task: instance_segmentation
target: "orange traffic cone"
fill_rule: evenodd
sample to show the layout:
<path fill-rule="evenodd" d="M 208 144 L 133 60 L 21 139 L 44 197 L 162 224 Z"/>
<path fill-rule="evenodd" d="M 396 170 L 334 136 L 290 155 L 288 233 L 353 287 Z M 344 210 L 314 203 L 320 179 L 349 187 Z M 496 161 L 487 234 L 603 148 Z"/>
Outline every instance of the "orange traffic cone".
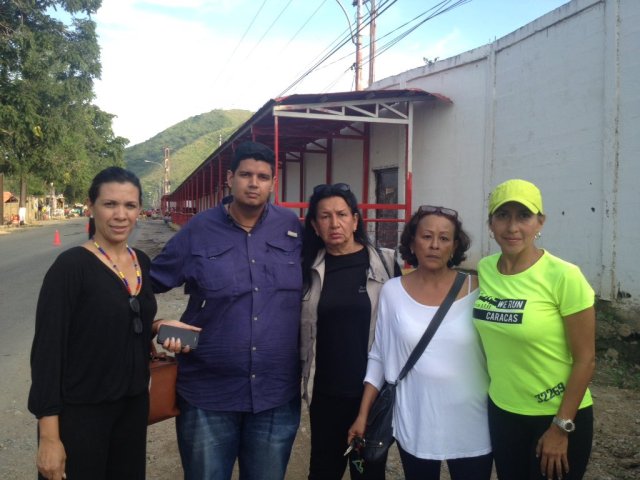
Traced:
<path fill-rule="evenodd" d="M 60 246 L 61 244 L 60 235 L 58 230 L 56 230 L 54 236 L 53 245 L 56 246 Z"/>

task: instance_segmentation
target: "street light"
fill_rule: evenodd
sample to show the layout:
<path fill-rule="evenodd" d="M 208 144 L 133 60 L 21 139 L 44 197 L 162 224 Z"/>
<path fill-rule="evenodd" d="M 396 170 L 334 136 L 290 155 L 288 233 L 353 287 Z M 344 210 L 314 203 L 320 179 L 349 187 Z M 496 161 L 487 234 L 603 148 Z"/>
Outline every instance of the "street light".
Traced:
<path fill-rule="evenodd" d="M 162 195 L 166 195 L 170 193 L 169 170 L 168 163 L 168 159 L 165 159 L 165 163 L 163 164 L 159 162 L 155 161 L 147 160 L 145 158 L 144 163 L 150 163 L 155 164 L 162 167 L 164 171 L 164 177 L 162 191 Z"/>

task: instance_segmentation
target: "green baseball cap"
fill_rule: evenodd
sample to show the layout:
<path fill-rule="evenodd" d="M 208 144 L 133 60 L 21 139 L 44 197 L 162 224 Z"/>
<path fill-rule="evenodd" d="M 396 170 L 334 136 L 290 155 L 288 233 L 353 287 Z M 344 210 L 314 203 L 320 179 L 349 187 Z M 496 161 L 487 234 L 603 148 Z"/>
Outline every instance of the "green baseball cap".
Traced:
<path fill-rule="evenodd" d="M 532 183 L 525 180 L 517 179 L 510 179 L 496 186 L 491 193 L 489 200 L 489 214 L 491 215 L 502 205 L 509 202 L 516 202 L 522 204 L 535 214 L 543 214 L 543 206 L 542 197 L 539 189 Z"/>

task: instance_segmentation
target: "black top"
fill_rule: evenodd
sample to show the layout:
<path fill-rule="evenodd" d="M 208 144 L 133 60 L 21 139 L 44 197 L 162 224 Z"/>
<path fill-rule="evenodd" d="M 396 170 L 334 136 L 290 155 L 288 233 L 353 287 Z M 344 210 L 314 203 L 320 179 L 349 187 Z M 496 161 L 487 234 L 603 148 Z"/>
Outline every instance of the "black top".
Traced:
<path fill-rule="evenodd" d="M 138 296 L 144 332 L 136 334 L 133 329 L 133 314 L 129 304 L 129 295 L 122 281 L 115 272 L 84 247 L 73 247 L 59 255 L 44 278 L 37 305 L 35 334 L 31 354 L 32 383 L 28 403 L 29 410 L 37 417 L 61 414 L 65 404 L 94 404 L 114 401 L 124 397 L 139 394 L 148 388 L 149 373 L 148 369 L 152 322 L 158 309 L 149 278 L 150 259 L 141 250 L 135 250 L 142 273 L 142 289 Z"/>
<path fill-rule="evenodd" d="M 351 254 L 334 256 L 327 253 L 325 257 L 325 272 L 323 286 L 318 305 L 317 337 L 316 344 L 316 367 L 314 385 L 314 390 L 331 395 L 349 397 L 360 397 L 363 391 L 363 381 L 366 371 L 371 310 L 371 303 L 366 288 L 369 261 L 367 248 Z"/>

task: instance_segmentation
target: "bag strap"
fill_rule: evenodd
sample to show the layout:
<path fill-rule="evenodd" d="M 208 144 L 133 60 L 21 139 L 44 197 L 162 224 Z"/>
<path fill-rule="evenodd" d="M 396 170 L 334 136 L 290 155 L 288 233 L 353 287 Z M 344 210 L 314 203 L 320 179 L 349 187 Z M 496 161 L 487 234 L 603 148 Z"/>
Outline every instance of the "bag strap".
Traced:
<path fill-rule="evenodd" d="M 387 274 L 389 279 L 395 278 L 394 277 L 390 272 L 390 271 L 385 261 L 385 259 L 380 248 L 376 246 L 375 249 L 381 262 L 382 263 Z"/>
<path fill-rule="evenodd" d="M 425 332 L 416 346 L 410 355 L 406 363 L 400 373 L 395 383 L 397 383 L 406 376 L 422 354 L 431 340 L 446 314 L 454 301 L 464 282 L 468 275 L 458 271 L 456 278 L 447 295 L 435 314 Z"/>

